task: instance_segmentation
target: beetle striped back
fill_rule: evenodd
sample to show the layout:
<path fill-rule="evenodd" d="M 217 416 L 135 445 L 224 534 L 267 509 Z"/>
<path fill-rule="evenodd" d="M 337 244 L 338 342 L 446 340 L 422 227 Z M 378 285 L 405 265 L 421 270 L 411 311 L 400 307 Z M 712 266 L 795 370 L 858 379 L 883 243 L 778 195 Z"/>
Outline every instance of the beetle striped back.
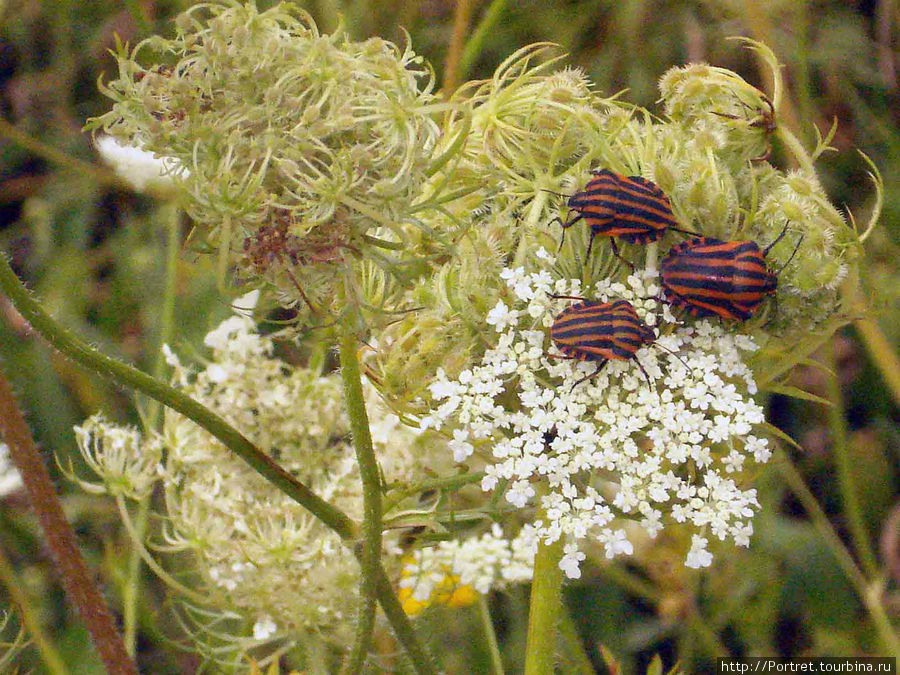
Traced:
<path fill-rule="evenodd" d="M 633 306 L 623 299 L 608 303 L 585 300 L 564 309 L 556 318 L 550 330 L 552 342 L 568 357 L 583 361 L 627 360 L 633 358 L 638 349 L 645 344 L 654 342 L 656 338 L 654 331 L 639 318 Z"/>
<path fill-rule="evenodd" d="M 605 169 L 595 172 L 583 191 L 571 196 L 568 201 L 569 208 L 577 212 L 577 216 L 563 224 L 564 229 L 583 218 L 591 228 L 591 237 L 597 236 L 620 237 L 630 243 L 646 244 L 656 240 L 670 227 L 674 228 L 677 224 L 674 218 L 669 200 L 656 184 L 639 176 L 629 177 Z"/>
<path fill-rule="evenodd" d="M 724 241 L 710 237 L 696 237 L 672 247 L 660 264 L 661 284 L 667 298 L 673 305 L 681 307 L 696 317 L 714 316 L 737 321 L 745 321 L 750 318 L 765 298 L 777 289 L 777 277 L 766 265 L 764 254 L 756 243 L 750 240 Z"/>

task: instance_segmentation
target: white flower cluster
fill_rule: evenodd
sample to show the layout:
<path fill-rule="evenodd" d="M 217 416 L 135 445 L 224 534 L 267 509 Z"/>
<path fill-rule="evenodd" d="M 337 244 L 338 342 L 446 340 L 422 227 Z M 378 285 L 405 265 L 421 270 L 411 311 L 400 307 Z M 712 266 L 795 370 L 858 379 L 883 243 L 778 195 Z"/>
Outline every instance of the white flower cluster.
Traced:
<path fill-rule="evenodd" d="M 96 415 L 75 430 L 79 445 L 90 467 L 102 480 L 97 485 L 76 479 L 86 490 L 131 498 L 145 498 L 156 482 L 162 481 L 165 498 L 164 548 L 167 552 L 191 552 L 208 602 L 246 617 L 256 641 L 279 640 L 298 633 L 325 629 L 336 642 L 350 640 L 360 571 L 355 558 L 336 535 L 298 504 L 277 490 L 202 428 L 178 414 L 167 410 L 161 437 L 145 438 L 134 428 L 117 427 Z M 357 520 L 362 517 L 361 483 L 342 402 L 342 386 L 338 374 L 323 375 L 274 357 L 274 340 L 259 334 L 246 308 L 222 322 L 204 338 L 213 355 L 197 370 L 185 366 L 169 348 L 164 348 L 177 387 L 228 421 L 317 494 Z M 424 467 L 442 467 L 424 447 L 440 436 L 407 427 L 383 406 L 372 386 L 365 388 L 367 408 L 372 420 L 373 441 L 385 481 L 407 483 L 424 478 Z M 393 555 L 398 553 L 396 533 L 385 537 L 385 549 Z M 256 298 L 249 294 L 235 304 L 253 308 Z"/>
<path fill-rule="evenodd" d="M 685 523 L 694 528 L 693 545 L 686 561 L 689 566 L 707 566 L 711 561 L 705 533 L 746 546 L 752 533 L 751 517 L 759 506 L 754 489 L 744 490 L 728 475 L 739 471 L 749 455 L 759 463 L 769 460 L 768 440 L 752 435 L 754 426 L 764 422 L 763 409 L 750 398 L 757 388 L 740 352 L 757 349 L 750 337 L 728 333 L 707 321 L 675 328 L 635 354 L 649 381 L 633 361 L 610 361 L 600 374 L 573 387 L 598 364 L 549 358 L 548 330 L 558 313 L 574 300 L 552 299 L 551 295 L 581 295 L 579 281 L 553 280 L 547 271 L 528 274 L 521 268 L 502 273 L 514 299 L 509 306 L 501 300 L 486 319 L 497 329 L 496 345 L 485 353 L 480 365 L 464 371 L 452 382 L 442 371 L 431 388 L 436 410 L 423 424 L 453 430 L 453 458 L 459 462 L 475 452 L 487 459 L 483 490 L 504 489 L 507 501 L 520 508 L 536 500 L 541 513 L 534 523 L 538 536 L 549 544 L 563 537 L 567 545 L 560 566 L 571 579 L 579 577 L 585 539 L 603 544 L 607 558 L 634 552 L 623 524 L 636 521 L 651 538 L 669 523 Z M 628 277 L 628 285 L 601 281 L 587 294 L 594 300 L 629 300 L 646 323 L 653 326 L 660 311 L 667 325 L 676 323 L 667 306 L 659 307 L 655 272 L 642 272 Z"/>
<path fill-rule="evenodd" d="M 13 466 L 9 456 L 9 447 L 4 443 L 0 442 L 0 497 L 4 497 L 21 489 L 23 485 L 21 476 L 17 469 Z"/>
<path fill-rule="evenodd" d="M 96 139 L 95 146 L 101 156 L 121 178 L 128 182 L 136 191 L 141 192 L 152 186 L 165 187 L 170 186 L 174 178 L 187 176 L 188 171 L 174 158 L 159 157 L 153 153 L 136 146 L 122 144 L 113 136 L 103 135 Z"/>
<path fill-rule="evenodd" d="M 351 617 L 359 571 L 356 561 L 335 535 L 304 509 L 268 483 L 209 434 L 182 416 L 167 412 L 164 431 L 168 451 L 165 475 L 166 510 L 170 522 L 166 543 L 174 549 L 192 551 L 198 557 L 198 570 L 208 583 L 212 598 L 256 619 L 254 634 L 259 638 L 277 637 L 276 625 L 283 631 L 325 627 L 340 633 L 345 618 Z M 322 376 L 273 357 L 273 340 L 258 333 L 251 317 L 238 314 L 224 321 L 206 336 L 205 345 L 212 349 L 212 360 L 196 374 L 185 368 L 171 352 L 166 355 L 182 390 L 219 414 L 321 496 L 358 519 L 362 500 L 354 453 L 347 440 L 348 429 L 342 413 L 340 380 L 334 376 Z"/>
<path fill-rule="evenodd" d="M 92 483 L 78 478 L 70 471 L 70 475 L 84 490 L 93 494 L 109 494 L 116 497 L 121 496 L 131 499 L 140 500 L 148 497 L 163 471 L 161 463 L 163 448 L 160 439 L 144 439 L 135 427 L 120 427 L 108 422 L 102 414 L 96 414 L 74 429 L 76 440 L 82 455 L 89 467 L 102 479 L 102 483 Z"/>
<path fill-rule="evenodd" d="M 470 604 L 474 599 L 473 591 L 484 595 L 492 589 L 501 589 L 511 584 L 530 582 L 533 575 L 533 564 L 538 542 L 535 529 L 527 524 L 513 540 L 505 537 L 499 525 L 495 524 L 490 531 L 479 536 L 463 540 L 456 539 L 443 541 L 432 547 L 416 549 L 404 559 L 399 588 L 405 611 L 409 614 L 416 614 L 432 604 Z"/>

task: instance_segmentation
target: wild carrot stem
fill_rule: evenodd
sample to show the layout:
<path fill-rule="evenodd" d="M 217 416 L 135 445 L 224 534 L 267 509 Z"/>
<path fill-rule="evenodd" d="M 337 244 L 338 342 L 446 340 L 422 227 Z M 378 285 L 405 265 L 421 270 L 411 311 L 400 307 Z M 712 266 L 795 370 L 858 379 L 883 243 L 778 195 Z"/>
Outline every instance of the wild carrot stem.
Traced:
<path fill-rule="evenodd" d="M 108 672 L 117 675 L 139 675 L 136 666 L 127 654 L 124 644 L 100 592 L 79 551 L 73 531 L 65 517 L 48 470 L 43 462 L 5 376 L 0 372 L 0 435 L 8 445 L 10 457 L 20 473 L 32 507 L 43 531 L 69 600 L 74 604 L 86 626 L 96 649 Z"/>

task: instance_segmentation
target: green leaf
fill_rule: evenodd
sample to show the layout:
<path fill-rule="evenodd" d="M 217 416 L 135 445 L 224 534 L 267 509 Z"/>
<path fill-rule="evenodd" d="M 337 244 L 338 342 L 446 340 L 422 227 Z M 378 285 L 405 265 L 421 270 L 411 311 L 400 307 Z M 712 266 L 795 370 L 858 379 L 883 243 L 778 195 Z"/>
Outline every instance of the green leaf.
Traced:
<path fill-rule="evenodd" d="M 778 384 L 774 383 L 766 386 L 764 390 L 773 393 L 788 396 L 799 399 L 817 403 L 830 407 L 832 404 L 829 400 L 806 391 L 792 385 Z"/>
<path fill-rule="evenodd" d="M 802 452 L 803 450 L 802 446 L 789 435 L 780 429 L 770 423 L 766 422 L 760 425 L 769 433 L 792 446 Z"/>

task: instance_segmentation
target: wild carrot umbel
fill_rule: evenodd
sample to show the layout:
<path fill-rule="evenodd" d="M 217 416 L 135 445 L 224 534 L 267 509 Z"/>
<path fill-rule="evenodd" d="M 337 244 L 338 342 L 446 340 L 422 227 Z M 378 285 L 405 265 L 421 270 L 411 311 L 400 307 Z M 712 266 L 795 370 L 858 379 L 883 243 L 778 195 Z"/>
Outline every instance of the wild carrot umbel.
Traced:
<path fill-rule="evenodd" d="M 352 519 L 351 537 L 337 534 L 234 458 L 227 447 L 191 421 L 170 411 L 160 436 L 124 429 L 94 417 L 77 432 L 83 454 L 102 482 L 84 485 L 124 500 L 158 491 L 165 497 L 165 547 L 190 559 L 191 583 L 158 569 L 184 598 L 185 624 L 200 634 L 231 637 L 234 654 L 256 649 L 274 659 L 315 635 L 330 635 L 334 658 L 349 650 L 351 667 L 362 667 L 376 630 L 374 597 L 393 584 L 385 610 L 416 615 L 433 605 L 462 606 L 493 589 L 529 581 L 535 561 L 577 579 L 589 558 L 640 557 L 663 532 L 685 567 L 707 567 L 730 546 L 749 547 L 760 500 L 749 478 L 764 467 L 772 451 L 758 389 L 791 366 L 809 335 L 827 335 L 848 318 L 840 286 L 855 273 L 861 251 L 857 234 L 827 199 L 809 156 L 787 173 L 763 158 L 773 134 L 780 133 L 778 102 L 724 69 L 698 65 L 672 70 L 660 80 L 665 116 L 596 94 L 584 72 L 560 66 L 549 45 L 528 46 L 507 58 L 489 79 L 462 85 L 447 102 L 432 96 L 431 70 L 408 46 L 320 33 L 308 16 L 286 4 L 262 12 L 234 1 L 195 6 L 180 18 L 174 39 L 153 38 L 117 55 L 120 77 L 104 86 L 114 108 L 90 124 L 164 159 L 195 226 L 190 247 L 217 256 L 220 276 L 260 292 L 259 308 L 210 324 L 205 354 L 190 366 L 167 350 L 174 385 L 242 431 L 273 461 Z M 596 235 L 644 246 L 629 270 L 615 264 L 616 247 L 591 246 Z M 761 251 L 754 241 L 775 242 L 787 227 L 800 244 Z M 744 323 L 674 316 L 670 304 Z M 558 232 L 547 225 L 567 214 L 565 243 L 555 252 Z M 278 304 L 277 327 L 271 334 L 257 325 Z M 153 52 L 168 57 L 169 66 L 141 62 Z M 554 345 L 572 359 L 549 359 Z M 567 296 L 592 299 L 563 306 Z"/>

